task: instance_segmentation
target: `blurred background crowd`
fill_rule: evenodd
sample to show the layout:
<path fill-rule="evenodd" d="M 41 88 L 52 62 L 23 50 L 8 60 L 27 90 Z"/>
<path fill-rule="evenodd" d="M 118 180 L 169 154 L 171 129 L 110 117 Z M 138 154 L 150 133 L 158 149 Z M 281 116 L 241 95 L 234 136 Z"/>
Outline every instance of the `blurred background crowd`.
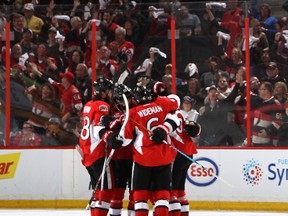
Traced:
<path fill-rule="evenodd" d="M 156 1 L 104 0 L 69 0 L 65 1 L 55 0 L 3 0 L 0 4 L 0 77 L 1 86 L 0 93 L 0 145 L 5 145 L 5 109 L 6 23 L 10 23 L 11 109 L 11 146 L 67 146 L 76 145 L 81 127 L 81 112 L 84 104 L 92 98 L 92 73 L 95 65 L 97 77 L 102 75 L 112 80 L 116 73 L 127 70 L 136 78 L 144 75 L 163 82 L 169 91 L 172 86 L 171 40 L 170 21 L 175 19 L 176 27 L 176 77 L 177 94 L 181 99 L 181 107 L 187 114 L 186 119 L 198 121 L 202 128 L 202 133 L 195 141 L 198 146 L 247 146 L 246 115 L 246 84 L 250 81 L 251 91 L 250 95 L 251 103 L 251 142 L 253 146 L 288 146 L 287 90 L 288 68 L 288 1 L 276 1 L 264 2 L 255 0 L 245 1 L 211 1 L 160 0 Z M 92 62 L 92 22 L 96 27 L 96 62 Z M 245 80 L 246 74 L 245 59 L 246 43 L 249 43 L 250 62 L 249 73 L 250 80 Z M 249 19 L 249 42 L 245 40 L 244 21 L 245 16 Z"/>

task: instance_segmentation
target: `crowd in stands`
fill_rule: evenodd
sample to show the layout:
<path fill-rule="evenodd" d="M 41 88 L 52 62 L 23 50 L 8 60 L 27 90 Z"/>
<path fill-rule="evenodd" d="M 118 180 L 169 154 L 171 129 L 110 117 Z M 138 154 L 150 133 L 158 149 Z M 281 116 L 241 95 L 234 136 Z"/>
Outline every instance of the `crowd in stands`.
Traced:
<path fill-rule="evenodd" d="M 12 83 L 11 98 L 12 119 L 11 130 L 11 145 L 32 146 L 45 146 L 76 145 L 81 127 L 81 112 L 84 104 L 92 98 L 92 67 L 96 67 L 97 76 L 103 75 L 110 80 L 120 71 L 127 69 L 134 78 L 145 75 L 157 81 L 162 81 L 169 91 L 172 86 L 171 42 L 170 20 L 176 19 L 176 76 L 177 94 L 182 100 L 181 108 L 187 112 L 187 120 L 197 120 L 202 127 L 202 134 L 195 140 L 198 146 L 245 146 L 247 142 L 246 120 L 246 83 L 250 82 L 251 92 L 251 108 L 252 146 L 288 146 L 288 125 L 287 90 L 288 68 L 288 16 L 278 17 L 268 4 L 258 4 L 257 0 L 252 0 L 246 11 L 242 1 L 226 1 L 225 8 L 220 0 L 210 3 L 202 2 L 165 0 L 140 2 L 127 0 L 102 1 L 96 2 L 89 0 L 84 1 L 76 0 L 72 1 L 46 0 L 32 1 L 4 1 L 0 3 L 0 64 L 1 68 L 0 79 L 1 84 L 0 107 L 3 116 L 5 104 L 5 89 L 6 41 L 5 24 L 9 22 L 11 26 L 10 50 L 11 79 Z M 249 43 L 250 63 L 250 81 L 245 81 L 246 74 L 245 59 L 246 43 Z M 96 62 L 92 62 L 92 22 L 96 27 Z M 249 18 L 249 41 L 245 40 L 244 25 L 244 17 Z M 1 134 L 4 130 L 2 125 Z"/>

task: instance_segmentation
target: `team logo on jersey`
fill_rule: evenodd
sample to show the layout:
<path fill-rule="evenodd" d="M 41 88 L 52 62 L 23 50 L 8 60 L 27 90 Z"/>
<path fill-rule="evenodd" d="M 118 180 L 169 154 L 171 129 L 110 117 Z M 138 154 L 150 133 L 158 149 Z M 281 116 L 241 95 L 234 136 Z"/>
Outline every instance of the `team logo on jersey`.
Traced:
<path fill-rule="evenodd" d="M 219 174 L 219 171 L 218 166 L 214 161 L 208 158 L 202 157 L 194 160 L 196 163 L 191 164 L 190 168 L 188 169 L 187 176 L 188 181 L 192 184 L 198 186 L 202 187 L 211 185 L 212 184 L 217 180 L 216 176 L 220 175 Z"/>
<path fill-rule="evenodd" d="M 14 178 L 14 174 L 15 174 L 18 163 L 20 156 L 21 153 L 20 152 L 18 153 L 14 153 L 10 154 L 0 155 L 0 179 L 3 179 Z"/>
<path fill-rule="evenodd" d="M 100 105 L 99 108 L 100 111 L 104 111 L 108 112 L 108 107 L 105 105 Z"/>
<path fill-rule="evenodd" d="M 263 172 L 261 164 L 257 161 L 252 158 L 253 159 L 248 160 L 246 164 L 243 165 L 243 169 L 242 172 L 244 176 L 243 179 L 248 185 L 252 185 L 253 186 L 258 185 L 262 178 L 263 174 Z"/>

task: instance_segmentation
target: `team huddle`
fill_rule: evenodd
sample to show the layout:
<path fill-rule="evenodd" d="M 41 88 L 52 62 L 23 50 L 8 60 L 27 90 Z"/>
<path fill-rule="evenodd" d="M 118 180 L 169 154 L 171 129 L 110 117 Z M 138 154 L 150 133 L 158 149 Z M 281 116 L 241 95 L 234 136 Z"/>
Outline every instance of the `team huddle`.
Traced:
<path fill-rule="evenodd" d="M 145 76 L 137 79 L 136 83 L 133 89 L 122 83 L 115 83 L 103 77 L 99 77 L 94 83 L 94 96 L 92 100 L 86 103 L 83 109 L 82 120 L 83 125 L 80 138 L 80 150 L 82 157 L 82 162 L 90 176 L 90 184 L 93 189 L 93 193 L 89 205 L 91 216 L 121 215 L 125 190 L 129 189 L 128 215 L 148 216 L 149 210 L 148 200 L 153 204 L 153 215 L 189 215 L 189 204 L 185 192 L 185 181 L 187 171 L 192 161 L 182 155 L 184 154 L 191 158 L 198 152 L 192 139 L 200 134 L 201 128 L 198 123 L 184 119 L 180 109 L 180 100 L 178 96 L 167 92 L 166 88 L 162 82 L 157 82 Z"/>

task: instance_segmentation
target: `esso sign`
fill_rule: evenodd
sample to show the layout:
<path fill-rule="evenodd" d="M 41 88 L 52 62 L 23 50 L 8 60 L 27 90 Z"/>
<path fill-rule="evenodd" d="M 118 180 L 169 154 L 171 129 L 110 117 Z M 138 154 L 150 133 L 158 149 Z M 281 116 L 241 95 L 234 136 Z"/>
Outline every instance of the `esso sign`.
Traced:
<path fill-rule="evenodd" d="M 189 182 L 197 186 L 207 186 L 215 182 L 217 178 L 214 176 L 218 176 L 219 170 L 217 165 L 215 162 L 208 158 L 200 157 L 202 158 L 194 159 L 195 163 L 192 163 L 187 172 L 187 178 Z"/>

